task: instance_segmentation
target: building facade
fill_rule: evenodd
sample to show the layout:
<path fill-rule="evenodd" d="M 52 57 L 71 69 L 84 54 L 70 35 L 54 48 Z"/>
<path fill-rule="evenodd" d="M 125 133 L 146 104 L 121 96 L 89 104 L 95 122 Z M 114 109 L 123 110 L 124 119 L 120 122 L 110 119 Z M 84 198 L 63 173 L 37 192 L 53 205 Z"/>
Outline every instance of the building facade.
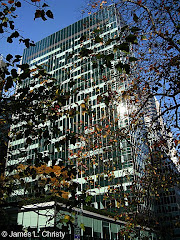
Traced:
<path fill-rule="evenodd" d="M 73 116 L 64 114 L 56 123 L 61 132 L 57 139 L 54 138 L 48 146 L 43 145 L 43 140 L 39 141 L 35 140 L 32 145 L 28 148 L 28 154 L 27 158 L 33 158 L 35 149 L 47 155 L 50 151 L 54 150 L 54 155 L 50 156 L 50 161 L 62 161 L 66 164 L 74 164 L 79 170 L 77 181 L 80 182 L 79 191 L 86 189 L 86 185 L 90 188 L 89 191 L 99 196 L 94 203 L 96 207 L 104 208 L 103 201 L 103 195 L 107 190 L 109 185 L 118 185 L 127 173 L 133 174 L 133 158 L 132 150 L 125 138 L 121 141 L 117 141 L 116 128 L 128 126 L 127 107 L 125 102 L 121 104 L 118 108 L 108 103 L 109 95 L 116 90 L 120 92 L 124 90 L 128 83 L 128 79 L 124 82 L 119 80 L 121 74 L 112 67 L 105 67 L 100 63 L 103 59 L 95 57 L 83 57 L 83 50 L 87 48 L 95 50 L 99 55 L 105 53 L 109 55 L 113 53 L 114 43 L 106 46 L 96 39 L 97 37 L 95 33 L 98 32 L 100 38 L 104 41 L 115 38 L 120 36 L 120 30 L 122 26 L 121 20 L 117 10 L 113 5 L 108 8 L 105 8 L 98 12 L 73 24 L 38 42 L 35 47 L 31 47 L 24 50 L 22 64 L 28 63 L 33 69 L 36 65 L 43 65 L 52 76 L 57 80 L 55 84 L 59 85 L 61 89 L 67 93 L 70 89 L 71 94 L 66 103 L 64 109 L 77 112 Z M 55 146 L 60 137 L 68 134 L 70 131 L 77 135 L 79 139 L 73 144 L 70 142 L 59 147 L 59 152 Z M 41 80 L 28 78 L 24 80 L 19 88 L 24 88 L 33 84 L 39 88 Z M 26 139 L 14 140 L 11 144 L 13 150 L 23 149 Z M 14 154 L 8 163 L 13 165 L 13 160 L 19 159 L 18 154 Z M 21 131 L 23 127 L 19 124 L 11 127 Z M 121 187 L 126 189 L 130 181 L 126 180 Z M 120 50 L 113 55 L 118 62 Z M 69 87 L 72 80 L 76 81 L 73 87 Z M 121 59 L 125 62 L 126 58 L 122 53 Z M 76 93 L 72 94 L 74 88 L 79 90 Z M 110 136 L 110 131 L 114 132 L 114 137 Z M 67 57 L 73 53 L 74 55 L 69 58 Z M 105 99 L 107 103 L 102 102 Z M 99 67 L 95 67 L 96 63 Z M 81 39 L 86 38 L 86 40 Z"/>

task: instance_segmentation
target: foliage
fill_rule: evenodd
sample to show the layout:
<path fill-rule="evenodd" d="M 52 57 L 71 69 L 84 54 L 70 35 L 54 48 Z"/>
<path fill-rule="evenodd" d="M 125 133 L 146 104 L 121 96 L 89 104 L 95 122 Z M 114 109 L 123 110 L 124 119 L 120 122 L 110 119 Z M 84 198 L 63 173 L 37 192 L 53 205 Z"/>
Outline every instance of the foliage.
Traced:
<path fill-rule="evenodd" d="M 55 124 L 55 120 L 65 113 L 59 112 L 59 109 L 63 107 L 69 98 L 69 93 L 64 91 L 54 84 L 56 80 L 41 66 L 36 66 L 36 69 L 30 69 L 29 64 L 20 64 L 21 56 L 19 55 L 12 56 L 11 52 L 1 61 L 0 76 L 0 113 L 1 117 L 0 121 L 1 129 L 1 146 L 5 148 L 8 144 L 8 140 L 16 139 L 21 141 L 25 139 L 23 146 L 15 157 L 22 159 L 19 161 L 13 157 L 13 146 L 9 146 L 8 151 L 8 159 L 14 159 L 13 163 L 9 165 L 9 161 L 5 169 L 6 155 L 0 157 L 3 164 L 1 167 L 1 179 L 0 177 L 1 187 L 0 200 L 1 206 L 13 206 L 14 202 L 20 207 L 28 198 L 39 197 L 44 197 L 44 194 L 48 192 L 52 195 L 61 196 L 67 200 L 71 190 L 71 198 L 74 199 L 76 186 L 71 180 L 76 173 L 76 169 L 72 166 L 63 167 L 63 161 L 58 163 L 52 160 L 51 168 L 48 164 L 50 157 L 55 154 L 52 151 L 50 156 L 43 156 L 41 146 L 35 151 L 33 159 L 27 157 L 29 150 L 29 146 L 38 139 L 42 143 L 47 147 L 49 145 L 51 137 L 59 135 L 60 131 Z M 18 38 L 20 43 L 24 43 L 27 48 L 35 46 L 34 42 L 21 36 L 20 32 L 15 27 L 14 19 L 18 16 L 16 14 L 17 8 L 21 8 L 23 1 L 1 1 L 0 24 L 0 32 L 2 35 L 7 34 L 7 42 L 11 44 L 15 38 Z M 34 20 L 40 17 L 44 22 L 48 18 L 53 18 L 53 14 L 45 1 L 35 0 L 25 2 L 34 6 L 35 10 Z M 60 145 L 70 141 L 72 143 L 76 137 L 70 133 L 53 143 L 58 150 Z M 31 83 L 28 87 L 21 88 L 23 82 L 27 81 L 31 76 Z M 21 192 L 22 188 L 23 194 L 19 197 L 15 194 L 13 198 L 14 189 L 18 188 Z M 12 124 L 17 124 L 22 123 L 23 129 L 18 127 L 13 129 Z M 38 80 L 40 85 L 38 89 L 34 87 Z M 18 90 L 12 95 L 13 89 L 18 86 Z M 76 201 L 70 201 L 69 204 L 77 205 Z M 17 67 L 22 71 L 17 74 Z M 25 178 L 31 179 L 31 182 L 25 180 Z M 47 124 L 53 120 L 50 126 Z M 63 185 L 63 191 L 59 190 Z M 9 130 L 10 124 L 12 129 Z"/>
<path fill-rule="evenodd" d="M 126 37 L 126 42 L 117 47 L 121 50 L 129 51 L 127 42 L 133 43 L 132 47 L 137 61 L 133 66 L 137 68 L 136 72 L 136 78 L 134 78 L 134 85 L 137 83 L 141 87 L 146 89 L 149 93 L 144 99 L 144 103 L 153 96 L 157 97 L 161 105 L 161 112 L 159 117 L 165 115 L 167 124 L 168 127 L 173 126 L 174 131 L 179 129 L 179 121 L 178 116 L 179 106 L 178 102 L 179 94 L 179 79 L 178 75 L 179 63 L 179 53 L 180 49 L 179 40 L 179 8 L 178 1 L 140 1 L 127 0 L 123 1 L 115 1 L 117 7 L 120 11 L 122 17 L 127 25 L 120 29 L 124 32 L 124 28 L 128 29 L 132 32 Z M 103 6 L 97 1 L 90 1 L 89 6 L 95 9 Z M 108 45 L 113 40 L 109 39 L 107 43 Z M 103 5 L 111 2 L 103 1 Z M 132 57 L 130 61 L 133 61 Z"/>
<path fill-rule="evenodd" d="M 164 191 L 167 197 L 169 192 L 174 183 L 179 184 L 179 172 L 175 169 L 176 175 L 173 170 L 167 167 L 168 158 L 174 158 L 175 163 L 179 165 L 179 119 L 178 115 L 179 109 L 179 49 L 179 6 L 177 1 L 136 1 L 127 0 L 123 1 L 115 1 L 122 17 L 127 25 L 121 27 L 121 32 L 127 33 L 124 37 L 126 41 L 114 47 L 114 51 L 122 50 L 128 57 L 129 47 L 130 45 L 135 57 L 130 56 L 128 61 L 133 63 L 127 63 L 123 66 L 122 62 L 117 63 L 116 67 L 119 72 L 131 73 L 130 78 L 131 79 L 128 83 L 129 87 L 122 91 L 122 96 L 118 99 L 114 97 L 114 101 L 125 99 L 129 105 L 130 109 L 129 113 L 130 119 L 130 129 L 125 129 L 126 135 L 131 131 L 132 136 L 142 138 L 147 145 L 149 156 L 145 161 L 145 168 L 144 175 L 136 179 L 132 188 L 136 207 L 140 207 L 144 201 L 147 204 L 144 210 L 144 214 L 149 218 L 148 223 L 141 219 L 141 223 L 153 227 L 150 223 L 152 219 L 149 213 L 150 204 L 154 201 L 162 202 L 161 196 Z M 154 117 L 148 114 L 148 105 L 154 97 L 158 97 L 159 105 L 156 101 L 156 106 L 158 110 Z M 102 8 L 108 1 L 90 1 L 89 7 L 93 9 Z M 141 135 L 137 133 L 140 129 L 144 131 L 146 125 L 148 131 Z M 141 152 L 142 143 L 136 144 L 137 151 Z M 109 46 L 115 39 L 109 39 L 104 45 Z M 131 223 L 136 224 L 135 214 L 131 219 Z M 123 74 L 123 79 L 129 79 L 129 76 Z M 161 219 L 161 224 L 163 225 L 162 230 L 164 231 L 164 224 Z M 104 101 L 103 97 L 99 96 L 99 100 Z M 166 237 L 171 233 L 164 232 Z M 154 227 L 159 224 L 156 220 Z M 113 102 L 111 97 L 109 102 Z M 162 124 L 165 120 L 166 125 Z M 169 155 L 170 151 L 174 154 Z M 152 140 L 157 137 L 156 141 Z M 105 55 L 101 58 L 105 59 Z M 173 132 L 173 139 L 171 133 L 171 132 Z M 130 205 L 132 207 L 132 200 Z M 126 209 L 127 212 L 131 212 Z"/>

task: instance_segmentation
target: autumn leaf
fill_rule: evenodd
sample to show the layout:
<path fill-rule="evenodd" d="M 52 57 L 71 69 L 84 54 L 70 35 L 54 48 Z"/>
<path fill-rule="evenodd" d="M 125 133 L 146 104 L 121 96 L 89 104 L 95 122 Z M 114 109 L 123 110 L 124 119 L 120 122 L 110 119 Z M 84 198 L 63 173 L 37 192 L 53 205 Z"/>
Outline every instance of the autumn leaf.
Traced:
<path fill-rule="evenodd" d="M 46 13 L 46 14 L 48 17 L 53 19 L 54 18 L 53 14 L 49 9 Z"/>
<path fill-rule="evenodd" d="M 14 57 L 10 54 L 9 53 L 6 57 L 6 60 L 9 61 Z"/>
<path fill-rule="evenodd" d="M 142 37 L 141 35 L 141 40 L 147 40 L 147 37 L 143 35 Z"/>
<path fill-rule="evenodd" d="M 82 222 L 80 225 L 80 227 L 84 232 L 85 230 L 85 226 Z"/>
<path fill-rule="evenodd" d="M 35 18 L 33 19 L 37 18 L 40 18 L 42 13 L 42 11 L 38 9 L 37 9 L 35 13 Z"/>
<path fill-rule="evenodd" d="M 139 19 L 137 15 L 134 13 L 133 16 L 133 20 L 137 23 Z"/>
<path fill-rule="evenodd" d="M 19 37 L 19 33 L 17 31 L 13 32 L 10 36 L 10 38 L 15 38 Z"/>
<path fill-rule="evenodd" d="M 69 193 L 67 192 L 62 192 L 62 197 L 65 199 L 69 199 Z"/>
<path fill-rule="evenodd" d="M 17 2 L 15 2 L 15 6 L 17 7 L 21 7 L 21 2 L 19 1 Z"/>
<path fill-rule="evenodd" d="M 69 221 L 71 217 L 70 215 L 66 215 L 65 214 L 64 219 Z"/>

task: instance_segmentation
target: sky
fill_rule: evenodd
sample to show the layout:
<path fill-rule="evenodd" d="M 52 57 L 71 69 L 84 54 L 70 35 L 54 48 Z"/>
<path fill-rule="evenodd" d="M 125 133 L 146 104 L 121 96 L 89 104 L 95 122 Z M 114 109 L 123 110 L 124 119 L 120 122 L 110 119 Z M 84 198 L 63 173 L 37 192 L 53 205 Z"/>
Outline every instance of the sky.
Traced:
<path fill-rule="evenodd" d="M 73 23 L 86 16 L 88 11 L 83 15 L 82 12 L 87 6 L 87 0 L 46 0 L 46 3 L 50 6 L 50 10 L 54 13 L 54 19 L 48 18 L 47 22 L 39 18 L 39 19 L 34 20 L 35 7 L 22 0 L 22 7 L 18 9 L 18 16 L 15 20 L 15 27 L 22 36 L 26 38 L 29 38 L 35 42 L 36 42 L 69 25 Z M 7 35 L 0 38 L 0 52 L 4 57 L 8 54 L 17 55 L 15 54 L 21 55 L 23 54 L 23 50 L 25 47 L 23 43 L 19 44 L 19 41 L 15 39 L 12 43 L 7 43 L 6 38 Z"/>

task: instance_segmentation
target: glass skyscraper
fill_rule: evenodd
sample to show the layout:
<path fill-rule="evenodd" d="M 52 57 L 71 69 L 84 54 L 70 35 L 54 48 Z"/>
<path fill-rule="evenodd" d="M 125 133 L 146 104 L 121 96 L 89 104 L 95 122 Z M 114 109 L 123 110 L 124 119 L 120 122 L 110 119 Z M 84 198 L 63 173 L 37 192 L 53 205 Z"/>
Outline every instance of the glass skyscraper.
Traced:
<path fill-rule="evenodd" d="M 74 164 L 79 170 L 76 181 L 80 183 L 78 191 L 86 189 L 94 196 L 94 207 L 106 208 L 107 203 L 104 199 L 104 195 L 110 186 L 119 186 L 121 183 L 121 189 L 127 189 L 133 175 L 133 159 L 132 148 L 126 139 L 119 136 L 117 129 L 128 126 L 128 112 L 126 102 L 116 103 L 109 103 L 110 95 L 115 93 L 120 95 L 120 92 L 126 89 L 128 81 L 121 78 L 121 74 L 113 66 L 105 67 L 102 60 L 101 55 L 107 54 L 114 59 L 114 66 L 120 57 L 123 63 L 127 63 L 126 57 L 120 51 L 114 52 L 115 41 L 108 45 L 102 44 L 102 41 L 107 42 L 109 39 L 122 38 L 124 33 L 120 33 L 123 26 L 120 15 L 113 4 L 51 35 L 36 43 L 36 46 L 24 50 L 22 64 L 27 63 L 33 68 L 37 65 L 41 65 L 56 79 L 55 84 L 66 92 L 70 91 L 71 93 L 66 102 L 64 109 L 70 109 L 68 116 L 65 114 L 56 121 L 56 126 L 61 130 L 60 134 L 52 139 L 50 144 L 45 146 L 43 138 L 40 142 L 37 138 L 28 149 L 28 154 L 27 158 L 33 158 L 35 149 L 42 153 L 48 155 L 48 152 L 55 152 L 50 157 L 50 161 L 63 161 L 65 165 L 70 164 Z M 58 139 L 70 133 L 76 134 L 76 142 L 60 145 L 58 151 L 56 147 Z M 24 88 L 33 84 L 37 87 L 41 86 L 41 80 L 26 78 L 18 88 Z M 24 147 L 25 139 L 11 141 L 12 150 L 15 152 L 19 149 Z M 96 56 L 83 57 L 83 49 L 89 49 L 97 52 Z M 13 154 L 9 163 L 15 160 L 20 159 L 18 154 Z M 16 125 L 12 127 L 20 130 L 24 127 Z M 116 200 L 112 200 L 109 206 L 114 206 Z M 76 83 L 70 88 L 72 80 Z M 132 175 L 127 178 L 124 178 L 125 174 Z M 77 89 L 74 94 L 73 89 Z M 98 31 L 98 37 L 95 35 Z"/>

